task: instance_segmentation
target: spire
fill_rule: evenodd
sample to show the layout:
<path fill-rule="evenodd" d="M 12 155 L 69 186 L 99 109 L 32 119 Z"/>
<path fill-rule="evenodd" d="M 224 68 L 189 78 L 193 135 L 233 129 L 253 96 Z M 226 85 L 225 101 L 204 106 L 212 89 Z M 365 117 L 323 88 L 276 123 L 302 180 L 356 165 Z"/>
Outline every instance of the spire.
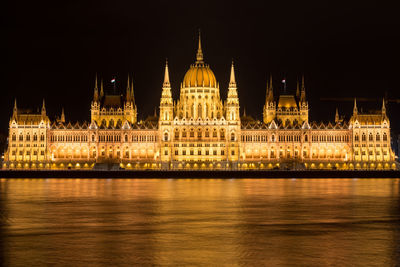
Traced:
<path fill-rule="evenodd" d="M 62 111 L 60 121 L 64 123 L 65 123 L 65 119 L 64 108 L 62 108 Z"/>
<path fill-rule="evenodd" d="M 169 72 L 168 65 L 168 60 L 166 59 L 165 71 L 164 76 L 163 88 L 170 88 Z"/>
<path fill-rule="evenodd" d="M 93 96 L 94 101 L 98 101 L 98 83 L 97 74 L 96 72 L 95 79 L 94 94 L 94 98 Z"/>
<path fill-rule="evenodd" d="M 358 111 L 357 107 L 356 98 L 354 100 L 353 115 L 357 115 Z"/>
<path fill-rule="evenodd" d="M 386 115 L 386 111 L 385 98 L 383 98 L 382 103 L 382 115 Z"/>
<path fill-rule="evenodd" d="M 13 118 L 15 115 L 16 117 L 18 112 L 17 107 L 17 101 L 15 97 L 13 112 Z"/>
<path fill-rule="evenodd" d="M 45 100 L 43 99 L 42 107 L 41 112 L 42 116 L 46 116 L 46 115 Z"/>
<path fill-rule="evenodd" d="M 299 81 L 297 80 L 296 96 L 298 99 L 300 96 Z"/>
<path fill-rule="evenodd" d="M 336 108 L 335 119 L 335 123 L 338 123 L 339 121 L 339 117 L 338 108 Z"/>
<path fill-rule="evenodd" d="M 273 75 L 270 75 L 269 82 L 269 87 L 267 84 L 267 102 L 273 102 L 274 98 L 273 93 L 272 76 Z"/>
<path fill-rule="evenodd" d="M 201 44 L 201 34 L 199 29 L 198 45 L 198 48 L 196 58 L 196 63 L 204 63 L 203 58 L 203 54 Z"/>
<path fill-rule="evenodd" d="M 131 100 L 131 95 L 130 84 L 129 75 L 128 73 L 127 83 L 126 96 L 126 100 L 127 102 Z"/>
<path fill-rule="evenodd" d="M 302 75 L 301 89 L 300 98 L 300 102 L 306 102 L 306 95 L 305 88 L 304 75 Z"/>
<path fill-rule="evenodd" d="M 104 95 L 103 84 L 103 79 L 101 79 L 101 86 L 100 97 L 101 99 Z"/>
<path fill-rule="evenodd" d="M 246 109 L 244 107 L 243 116 L 244 117 L 246 117 Z"/>
<path fill-rule="evenodd" d="M 273 90 L 272 79 L 272 73 L 270 76 L 270 83 L 269 90 L 272 91 Z"/>
<path fill-rule="evenodd" d="M 234 63 L 232 59 L 231 72 L 230 77 L 229 88 L 236 88 L 237 85 L 236 84 L 235 76 L 234 67 Z"/>

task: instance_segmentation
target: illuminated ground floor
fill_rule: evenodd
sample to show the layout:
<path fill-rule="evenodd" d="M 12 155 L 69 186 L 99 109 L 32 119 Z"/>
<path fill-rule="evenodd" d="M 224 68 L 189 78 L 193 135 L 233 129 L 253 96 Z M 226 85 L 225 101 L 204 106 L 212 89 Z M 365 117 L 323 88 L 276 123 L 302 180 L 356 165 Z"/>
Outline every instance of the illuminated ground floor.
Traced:
<path fill-rule="evenodd" d="M 75 161 L 53 162 L 33 162 L 11 162 L 3 163 L 3 169 L 25 169 L 29 170 L 42 169 L 70 169 L 89 170 L 93 169 L 98 170 L 184 170 L 269 170 L 305 170 L 309 169 L 322 170 L 394 170 L 399 169 L 399 164 L 391 161 L 380 161 L 368 162 L 362 161 L 358 162 L 342 161 L 252 161 L 254 162 L 246 161 L 229 162 L 227 161 L 175 161 L 171 162 L 139 161 L 102 162 L 88 161 Z"/>

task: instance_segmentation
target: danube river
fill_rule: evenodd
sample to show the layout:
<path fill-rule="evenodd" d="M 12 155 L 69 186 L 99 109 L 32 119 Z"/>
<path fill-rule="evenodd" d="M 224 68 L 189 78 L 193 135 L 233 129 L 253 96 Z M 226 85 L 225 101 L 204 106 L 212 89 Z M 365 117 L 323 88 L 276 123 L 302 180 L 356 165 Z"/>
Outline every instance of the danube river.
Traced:
<path fill-rule="evenodd" d="M 123 179 L 119 180 L 103 179 L 0 179 L 0 254 L 3 266 L 129 266 L 134 265 L 261 266 L 395 266 L 400 264 L 400 179 L 394 179 L 236 179 L 228 180 L 216 179 Z"/>

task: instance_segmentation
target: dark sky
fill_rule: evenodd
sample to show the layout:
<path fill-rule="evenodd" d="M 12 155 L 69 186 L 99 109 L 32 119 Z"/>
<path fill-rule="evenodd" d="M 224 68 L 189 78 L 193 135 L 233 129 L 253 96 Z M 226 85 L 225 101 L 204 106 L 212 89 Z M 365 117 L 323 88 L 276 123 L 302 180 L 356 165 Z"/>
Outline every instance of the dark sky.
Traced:
<path fill-rule="evenodd" d="M 305 75 L 311 120 L 333 121 L 336 105 L 342 114 L 350 115 L 352 102 L 320 101 L 326 97 L 356 97 L 375 98 L 376 102 L 359 102 L 359 109 L 379 109 L 385 92 L 392 99 L 399 97 L 400 21 L 397 8 L 380 2 L 350 1 L 343 3 L 336 1 L 120 1 L 54 1 L 50 2 L 34 1 L 10 1 L 2 7 L 1 20 L 3 37 L 0 45 L 3 51 L 2 62 L 1 133 L 6 133 L 14 99 L 17 98 L 19 107 L 37 109 L 45 97 L 48 111 L 51 117 L 58 115 L 64 106 L 67 120 L 76 121 L 88 120 L 95 73 L 104 79 L 106 88 L 112 88 L 109 82 L 113 74 L 117 76 L 118 87 L 124 90 L 128 72 L 133 74 L 136 99 L 140 119 L 152 114 L 155 107 L 159 105 L 165 60 L 169 60 L 171 81 L 175 100 L 179 94 L 179 86 L 189 65 L 194 62 L 197 42 L 197 30 L 201 28 L 205 60 L 211 67 L 220 83 L 221 94 L 225 99 L 227 88 L 231 58 L 235 62 L 241 109 L 256 118 L 261 119 L 267 76 L 272 73 L 274 79 L 275 95 L 281 90 L 281 79 L 286 76 L 289 91 L 294 92 L 297 78 Z M 396 121 L 400 104 L 390 104 L 389 109 L 393 129 L 400 129 L 400 123 Z"/>

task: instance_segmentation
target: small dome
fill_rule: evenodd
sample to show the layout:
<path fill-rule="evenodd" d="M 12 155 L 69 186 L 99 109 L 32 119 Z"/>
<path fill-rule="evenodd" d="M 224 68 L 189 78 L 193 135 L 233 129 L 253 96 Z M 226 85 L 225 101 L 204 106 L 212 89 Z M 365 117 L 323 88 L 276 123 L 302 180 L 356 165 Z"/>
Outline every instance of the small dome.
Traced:
<path fill-rule="evenodd" d="M 215 76 L 213 72 L 209 67 L 208 65 L 204 64 L 196 64 L 198 63 L 191 65 L 189 70 L 186 73 L 183 80 L 183 87 L 211 87 L 216 88 L 217 84 Z"/>

